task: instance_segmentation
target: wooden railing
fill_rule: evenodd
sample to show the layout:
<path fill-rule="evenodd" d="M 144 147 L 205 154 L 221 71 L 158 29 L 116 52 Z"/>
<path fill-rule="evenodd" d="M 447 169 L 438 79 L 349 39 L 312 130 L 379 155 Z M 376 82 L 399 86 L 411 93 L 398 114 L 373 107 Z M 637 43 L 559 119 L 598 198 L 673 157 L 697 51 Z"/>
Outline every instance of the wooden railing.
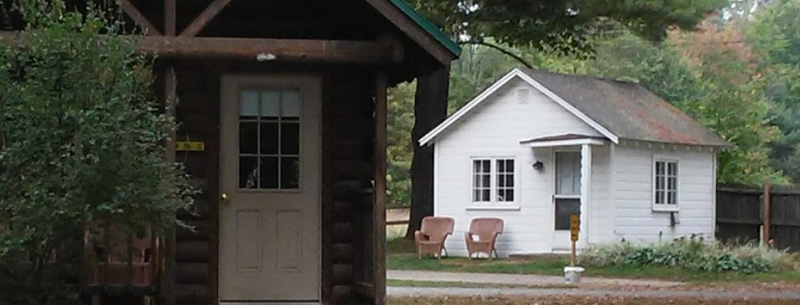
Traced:
<path fill-rule="evenodd" d="M 160 271 L 160 241 L 154 232 L 149 232 L 148 236 L 138 237 L 131 234 L 116 234 L 107 227 L 100 226 L 86 231 L 84 235 L 84 250 L 85 272 L 84 290 L 93 297 L 92 304 L 99 304 L 99 298 L 103 295 L 125 295 L 140 296 L 153 295 L 157 294 Z"/>

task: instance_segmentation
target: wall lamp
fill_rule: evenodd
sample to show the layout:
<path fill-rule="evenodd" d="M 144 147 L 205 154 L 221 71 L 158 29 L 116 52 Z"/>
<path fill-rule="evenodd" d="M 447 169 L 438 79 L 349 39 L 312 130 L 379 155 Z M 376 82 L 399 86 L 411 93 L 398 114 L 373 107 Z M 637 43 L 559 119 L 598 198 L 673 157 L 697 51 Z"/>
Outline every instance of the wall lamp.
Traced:
<path fill-rule="evenodd" d="M 542 162 L 540 161 L 536 161 L 532 166 L 535 170 L 539 171 L 543 170 L 544 166 Z"/>

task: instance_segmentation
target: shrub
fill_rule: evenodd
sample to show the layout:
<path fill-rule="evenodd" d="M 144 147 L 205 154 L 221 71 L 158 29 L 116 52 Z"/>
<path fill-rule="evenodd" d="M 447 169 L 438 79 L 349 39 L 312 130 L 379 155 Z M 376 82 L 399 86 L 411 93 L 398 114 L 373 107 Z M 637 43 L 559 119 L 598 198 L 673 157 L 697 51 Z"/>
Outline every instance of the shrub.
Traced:
<path fill-rule="evenodd" d="M 723 272 L 730 271 L 750 274 L 754 273 L 771 272 L 797 268 L 797 260 L 785 252 L 753 244 L 735 244 L 727 245 L 713 241 L 709 241 L 700 236 L 693 235 L 687 238 L 679 238 L 667 243 L 661 243 L 645 245 L 635 245 L 628 242 L 594 247 L 587 250 L 581 255 L 581 262 L 587 265 L 603 266 L 614 265 L 653 265 L 673 267 L 706 272 Z"/>
<path fill-rule="evenodd" d="M 17 304 L 69 304 L 76 301 L 78 276 L 81 271 L 82 232 L 91 224 L 100 222 L 111 224 L 116 231 L 143 236 L 148 228 L 165 229 L 175 225 L 175 212 L 189 204 L 193 195 L 186 176 L 178 165 L 165 162 L 162 142 L 176 126 L 171 118 L 162 114 L 151 95 L 152 71 L 150 60 L 135 54 L 132 40 L 124 36 L 122 23 L 107 18 L 119 14 L 90 4 L 79 11 L 68 9 L 63 0 L 13 0 L 14 12 L 0 12 L 0 16 L 13 16 L 25 21 L 25 28 L 14 41 L 0 41 L 0 195 L 0 303 Z"/>

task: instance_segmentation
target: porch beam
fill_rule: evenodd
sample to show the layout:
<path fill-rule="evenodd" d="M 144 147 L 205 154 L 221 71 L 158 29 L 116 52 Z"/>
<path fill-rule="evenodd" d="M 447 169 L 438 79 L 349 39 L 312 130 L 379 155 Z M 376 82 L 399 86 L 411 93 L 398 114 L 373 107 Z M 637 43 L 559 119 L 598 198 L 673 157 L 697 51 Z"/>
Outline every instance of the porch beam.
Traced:
<path fill-rule="evenodd" d="M 231 0 L 215 0 L 197 17 L 191 23 L 180 35 L 184 37 L 193 37 L 200 33 L 199 32 L 203 30 L 208 23 L 223 9 L 229 4 Z"/>
<path fill-rule="evenodd" d="M 214 58 L 246 60 L 289 62 L 317 62 L 367 64 L 394 64 L 402 62 L 403 58 L 399 53 L 390 49 L 383 43 L 375 41 L 315 40 L 242 38 L 145 36 L 129 36 L 135 43 L 136 52 L 165 58 Z M 10 31 L 0 31 L 0 40 L 12 43 L 20 39 L 20 32 Z"/>
<path fill-rule="evenodd" d="M 160 36 L 162 35 L 144 15 L 128 0 L 117 0 L 120 6 L 125 13 L 141 28 L 145 35 L 156 36 Z"/>
<path fill-rule="evenodd" d="M 267 61 L 314 61 L 347 63 L 386 64 L 400 61 L 379 42 L 324 40 L 272 39 L 246 38 L 179 37 L 142 37 L 137 39 L 136 48 L 138 52 L 155 55 L 166 58 L 220 58 Z"/>
<path fill-rule="evenodd" d="M 580 225 L 579 244 L 581 248 L 588 246 L 589 242 L 589 226 L 591 211 L 591 199 L 592 157 L 592 145 L 588 144 L 583 144 L 581 147 L 581 184 Z"/>

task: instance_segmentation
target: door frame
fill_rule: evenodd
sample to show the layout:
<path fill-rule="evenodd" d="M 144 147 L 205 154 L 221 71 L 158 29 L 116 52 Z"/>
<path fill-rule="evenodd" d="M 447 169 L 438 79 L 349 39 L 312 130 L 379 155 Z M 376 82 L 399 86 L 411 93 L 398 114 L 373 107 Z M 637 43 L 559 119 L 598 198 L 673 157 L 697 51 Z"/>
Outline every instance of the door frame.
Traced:
<path fill-rule="evenodd" d="M 244 304 L 251 305 L 264 304 L 275 305 L 280 304 L 303 305 L 315 305 L 323 303 L 324 262 L 323 235 L 323 209 L 325 182 L 324 171 L 326 159 L 325 148 L 324 120 L 325 116 L 324 75 L 317 73 L 289 73 L 220 73 L 218 82 L 219 86 L 219 97 L 216 134 L 217 142 L 216 158 L 217 162 L 217 179 L 216 183 L 217 191 L 214 197 L 208 198 L 213 202 L 212 206 L 214 235 L 211 239 L 211 252 L 214 257 L 209 260 L 209 268 L 213 268 L 209 273 L 209 281 L 211 281 L 211 304 L 226 304 L 235 305 Z M 220 196 L 224 192 L 226 184 L 223 178 L 223 155 L 230 152 L 223 152 L 222 127 L 225 111 L 231 111 L 233 104 L 226 98 L 232 93 L 228 90 L 232 88 L 240 89 L 242 83 L 260 83 L 275 86 L 303 83 L 308 81 L 317 92 L 317 101 L 319 110 L 317 127 L 319 136 L 319 164 L 318 168 L 319 184 L 317 199 L 318 211 L 316 219 L 318 233 L 316 237 L 318 263 L 316 270 L 319 280 L 316 284 L 317 296 L 317 301 L 311 302 L 299 301 L 295 302 L 277 301 L 251 302 L 238 303 L 234 302 L 222 302 L 220 298 L 221 275 L 219 261 L 222 250 L 220 240 L 225 237 L 220 234 L 222 223 L 222 219 L 219 212 L 222 207 Z M 301 126 L 301 134 L 306 130 Z"/>

